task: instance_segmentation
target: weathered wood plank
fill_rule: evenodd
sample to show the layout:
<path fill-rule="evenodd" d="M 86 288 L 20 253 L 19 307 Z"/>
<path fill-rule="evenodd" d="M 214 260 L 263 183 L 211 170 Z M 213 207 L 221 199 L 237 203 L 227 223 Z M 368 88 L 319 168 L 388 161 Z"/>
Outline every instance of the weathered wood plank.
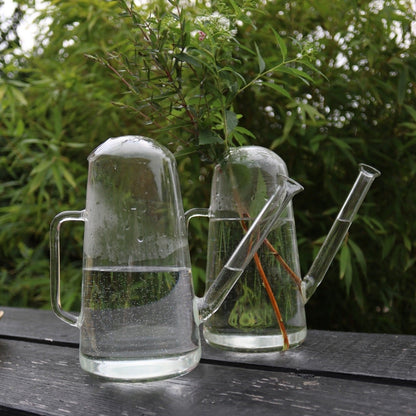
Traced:
<path fill-rule="evenodd" d="M 287 369 L 292 369 L 320 373 L 334 373 L 346 375 L 359 375 L 373 377 L 416 381 L 416 336 L 383 334 L 371 334 L 319 331 L 310 330 L 304 344 L 296 349 L 281 353 L 246 354 L 224 351 L 213 348 L 203 343 L 203 360 L 208 361 L 229 362 Z M 2 308 L 6 312 L 0 323 L 0 336 L 39 340 L 77 346 L 79 338 L 79 329 L 70 326 L 59 320 L 51 311 L 14 308 Z"/>
<path fill-rule="evenodd" d="M 0 336 L 5 336 L 38 340 L 43 340 L 51 342 L 68 343 L 78 344 L 79 340 L 79 333 L 78 329 L 66 324 L 56 317 L 51 310 L 37 310 L 25 308 L 3 307 L 4 315 L 0 323 Z"/>
<path fill-rule="evenodd" d="M 303 345 L 295 349 L 284 352 L 274 353 L 252 354 L 223 351 L 209 347 L 204 347 L 204 359 L 270 366 L 278 368 L 289 368 L 305 370 L 318 373 L 327 372 L 348 375 L 355 375 L 416 381 L 416 336 L 395 335 L 387 334 L 372 334 L 318 331 L 310 330 Z"/>
<path fill-rule="evenodd" d="M 0 339 L 0 410 L 9 409 L 17 414 L 26 410 L 41 415 L 100 415 L 105 416 L 128 415 L 213 415 L 286 415 L 375 415 L 379 416 L 414 414 L 416 407 L 416 388 L 397 385 L 391 385 L 303 374 L 240 368 L 223 365 L 201 364 L 193 372 L 175 379 L 144 384 L 108 382 L 89 375 L 80 369 L 76 349 L 67 347 L 19 341 Z"/>

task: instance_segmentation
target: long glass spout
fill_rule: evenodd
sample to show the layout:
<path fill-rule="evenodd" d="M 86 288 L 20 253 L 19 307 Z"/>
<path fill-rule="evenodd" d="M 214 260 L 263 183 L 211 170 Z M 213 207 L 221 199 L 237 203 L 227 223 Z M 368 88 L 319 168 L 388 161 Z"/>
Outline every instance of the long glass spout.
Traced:
<path fill-rule="evenodd" d="M 302 292 L 305 303 L 308 301 L 322 281 L 328 269 L 340 247 L 356 214 L 375 178 L 379 176 L 380 172 L 376 169 L 370 166 L 363 164 L 359 164 L 359 173 L 355 182 L 351 190 L 316 257 L 312 265 L 303 280 L 302 285 Z"/>
<path fill-rule="evenodd" d="M 199 312 L 200 322 L 203 322 L 211 316 L 220 306 L 260 247 L 263 243 L 273 226 L 276 226 L 279 217 L 292 199 L 294 195 L 303 190 L 302 186 L 290 178 L 284 177 L 280 175 L 281 183 L 259 213 L 231 256 L 203 297 L 198 299 L 197 307 Z"/>

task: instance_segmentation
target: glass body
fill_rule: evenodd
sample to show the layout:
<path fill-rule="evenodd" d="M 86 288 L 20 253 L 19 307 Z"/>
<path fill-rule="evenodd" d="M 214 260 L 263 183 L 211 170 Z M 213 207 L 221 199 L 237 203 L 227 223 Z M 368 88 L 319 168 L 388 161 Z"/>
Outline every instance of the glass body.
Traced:
<path fill-rule="evenodd" d="M 298 345 L 306 338 L 306 323 L 304 307 L 300 287 L 277 259 L 275 252 L 278 252 L 295 274 L 300 277 L 300 270 L 292 203 L 290 202 L 276 221 L 265 242 L 261 246 L 221 306 L 204 324 L 204 336 L 208 343 L 221 348 L 244 351 L 270 351 L 283 349 L 284 343 L 282 324 L 287 334 L 290 347 Z M 246 146 L 229 150 L 222 163 L 216 166 L 212 182 L 211 197 L 209 213 L 209 226 L 207 272 L 207 288 L 209 288 L 230 254 L 234 249 L 261 208 L 272 194 L 283 178 L 287 176 L 287 169 L 283 160 L 270 150 L 256 146 Z M 273 302 L 277 304 L 281 319 L 280 325 Z M 265 290 L 268 284 L 270 290 Z"/>
<path fill-rule="evenodd" d="M 51 261 L 52 301 L 55 313 L 65 321 L 80 328 L 80 361 L 82 368 L 92 373 L 113 379 L 132 380 L 150 380 L 176 376 L 189 371 L 197 365 L 201 354 L 195 301 L 192 284 L 187 233 L 174 158 L 170 152 L 150 139 L 137 136 L 127 136 L 107 140 L 89 156 L 89 166 L 86 205 L 86 210 L 60 213 L 53 221 L 51 227 Z M 59 229 L 62 221 L 79 220 L 85 222 L 83 264 L 82 303 L 80 315 L 75 316 L 61 309 L 59 298 Z"/>

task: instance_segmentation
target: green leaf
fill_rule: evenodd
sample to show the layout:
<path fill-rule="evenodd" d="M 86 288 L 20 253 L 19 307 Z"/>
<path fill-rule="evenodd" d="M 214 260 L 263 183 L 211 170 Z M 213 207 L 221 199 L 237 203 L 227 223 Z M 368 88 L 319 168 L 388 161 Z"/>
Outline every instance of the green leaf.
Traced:
<path fill-rule="evenodd" d="M 255 42 L 255 48 L 258 62 L 259 72 L 260 74 L 264 72 L 266 65 L 264 60 L 261 55 L 260 51 L 257 44 Z"/>
<path fill-rule="evenodd" d="M 241 126 L 237 126 L 234 131 L 235 131 L 246 136 L 250 137 L 254 139 L 256 139 L 256 136 L 252 132 L 245 128 Z"/>
<path fill-rule="evenodd" d="M 228 137 L 238 125 L 238 120 L 237 116 L 233 111 L 227 110 L 225 113 L 225 118 L 227 137 Z"/>
<path fill-rule="evenodd" d="M 77 188 L 76 183 L 73 176 L 65 167 L 62 166 L 60 167 L 62 174 L 68 183 L 74 188 Z"/>
<path fill-rule="evenodd" d="M 390 254 L 395 243 L 396 239 L 395 235 L 391 235 L 385 237 L 382 242 L 382 249 L 381 258 L 384 259 Z"/>
<path fill-rule="evenodd" d="M 277 141 L 273 142 L 272 146 L 277 146 L 285 141 L 289 135 L 294 125 L 296 118 L 296 113 L 294 112 L 290 112 L 292 113 L 288 116 L 286 118 L 283 130 L 283 134 L 282 135 Z"/>
<path fill-rule="evenodd" d="M 412 259 L 408 259 L 404 267 L 404 271 L 406 271 L 413 266 L 416 262 L 416 258 L 410 258 Z"/>
<path fill-rule="evenodd" d="M 404 105 L 404 106 L 413 119 L 416 121 L 416 109 L 408 105 Z"/>
<path fill-rule="evenodd" d="M 344 244 L 343 243 L 340 253 L 340 271 L 339 276 L 342 280 L 345 276 L 346 270 L 351 260 L 350 255 L 350 251 L 348 245 Z"/>
<path fill-rule="evenodd" d="M 15 137 L 19 137 L 23 134 L 25 129 L 25 125 L 23 121 L 24 120 L 19 119 L 16 125 L 16 127 L 14 133 Z"/>
<path fill-rule="evenodd" d="M 272 28 L 272 30 L 276 39 L 276 40 L 281 52 L 283 61 L 285 61 L 287 56 L 287 49 L 286 45 L 283 40 L 280 36 L 275 29 Z"/>
<path fill-rule="evenodd" d="M 352 274 L 351 255 L 349 247 L 347 244 L 344 244 L 341 249 L 340 258 L 340 271 L 339 275 L 340 279 L 344 279 L 346 287 L 347 293 L 349 293 L 352 281 Z"/>
<path fill-rule="evenodd" d="M 373 217 L 360 215 L 360 221 L 362 221 L 372 230 L 376 232 L 385 232 L 385 228 L 383 224 L 377 219 Z"/>
<path fill-rule="evenodd" d="M 412 130 L 416 130 L 416 123 L 406 122 L 402 122 L 404 123 L 400 123 L 400 126 L 402 126 Z"/>
<path fill-rule="evenodd" d="M 306 85 L 310 85 L 308 81 L 312 82 L 313 83 L 314 81 L 312 77 L 304 71 L 297 68 L 287 66 L 283 66 L 279 68 L 279 72 L 284 72 L 289 74 L 294 75 L 299 79 L 303 81 Z"/>
<path fill-rule="evenodd" d="M 263 85 L 276 91 L 281 94 L 290 99 L 292 98 L 290 94 L 282 87 L 279 85 L 272 82 L 265 82 L 261 85 Z"/>
<path fill-rule="evenodd" d="M 88 145 L 85 143 L 68 142 L 64 144 L 67 147 L 77 149 L 84 148 Z"/>
<path fill-rule="evenodd" d="M 53 164 L 51 168 L 53 177 L 54 179 L 55 186 L 57 187 L 59 194 L 61 198 L 64 196 L 64 189 L 60 167 L 58 164 Z"/>
<path fill-rule="evenodd" d="M 228 66 L 221 68 L 218 72 L 220 75 L 222 71 L 223 72 L 229 72 L 231 73 L 241 80 L 244 86 L 247 83 L 244 77 L 239 73 L 232 68 Z"/>
<path fill-rule="evenodd" d="M 366 275 L 367 273 L 367 264 L 366 259 L 363 252 L 359 246 L 350 239 L 348 241 L 348 245 L 349 245 L 360 268 L 363 274 Z"/>
<path fill-rule="evenodd" d="M 49 169 L 50 167 L 54 162 L 52 159 L 46 159 L 41 162 L 35 167 L 32 169 L 31 174 L 32 175 L 34 175 L 38 173 L 41 173 Z"/>
<path fill-rule="evenodd" d="M 313 153 L 316 153 L 319 149 L 321 142 L 325 140 L 327 137 L 326 135 L 322 134 L 318 134 L 313 137 L 310 142 L 310 147 Z"/>
<path fill-rule="evenodd" d="M 45 174 L 43 173 L 37 173 L 31 180 L 29 184 L 28 190 L 27 192 L 29 195 L 34 193 L 37 189 L 38 190 L 42 183 L 44 182 L 45 178 Z"/>
<path fill-rule="evenodd" d="M 177 54 L 174 56 L 180 61 L 185 62 L 193 66 L 199 67 L 204 64 L 204 62 L 195 58 L 192 56 L 184 52 Z"/>
<path fill-rule="evenodd" d="M 352 147 L 344 140 L 333 136 L 329 136 L 328 139 L 334 143 L 337 146 L 342 149 L 348 149 L 348 150 Z"/>
<path fill-rule="evenodd" d="M 54 131 L 56 138 L 59 138 L 61 134 L 62 130 L 62 115 L 59 108 L 55 107 L 52 110 L 52 117 L 54 129 Z"/>
<path fill-rule="evenodd" d="M 300 104 L 299 102 L 299 107 L 308 115 L 310 119 L 314 121 L 317 119 L 324 119 L 325 117 L 314 107 L 306 103 L 301 102 Z"/>
<path fill-rule="evenodd" d="M 409 253 L 412 249 L 412 242 L 409 238 L 408 236 L 404 235 L 403 236 L 403 241 L 404 245 L 408 252 L 409 250 Z"/>
<path fill-rule="evenodd" d="M 25 106 L 29 105 L 25 97 L 21 91 L 15 88 L 14 87 L 11 91 L 14 98 L 21 104 Z"/>
<path fill-rule="evenodd" d="M 222 143 L 223 141 L 219 135 L 211 130 L 207 129 L 203 130 L 201 130 L 199 134 L 199 145 L 205 145 L 209 144 Z"/>
<path fill-rule="evenodd" d="M 188 50 L 189 52 L 193 52 L 193 55 L 187 54 L 180 54 L 177 56 L 183 56 L 185 61 L 191 58 L 197 62 L 201 66 L 213 73 L 216 73 L 216 70 L 212 64 L 216 62 L 215 58 L 209 50 L 205 49 L 199 49 L 190 47 Z M 201 58 L 198 56 L 197 55 L 201 55 Z M 190 58 L 185 58 L 188 57 Z"/>
<path fill-rule="evenodd" d="M 235 14 L 237 15 L 241 13 L 241 9 L 240 8 L 233 0 L 229 0 L 229 2 L 231 5 L 233 9 Z"/>
<path fill-rule="evenodd" d="M 316 67 L 310 62 L 306 59 L 302 59 L 298 62 L 300 63 L 318 74 L 324 78 L 326 80 L 328 80 L 328 77 Z"/>
<path fill-rule="evenodd" d="M 1 102 L 6 92 L 6 88 L 7 89 L 6 85 L 2 85 L 1 87 L 0 85 L 0 102 Z"/>
<path fill-rule="evenodd" d="M 235 129 L 232 134 L 231 139 L 233 139 L 237 142 L 239 146 L 244 146 L 244 145 L 248 144 L 246 137 L 242 134 L 241 134 Z"/>

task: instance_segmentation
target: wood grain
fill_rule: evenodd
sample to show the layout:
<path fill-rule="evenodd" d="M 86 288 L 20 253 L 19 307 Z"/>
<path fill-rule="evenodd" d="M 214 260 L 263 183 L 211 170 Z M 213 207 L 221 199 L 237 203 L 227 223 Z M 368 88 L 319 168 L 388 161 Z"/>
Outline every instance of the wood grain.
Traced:
<path fill-rule="evenodd" d="M 20 341 L 0 339 L 0 413 L 5 410 L 18 414 L 26 411 L 40 415 L 98 415 L 105 416 L 124 415 L 201 415 L 247 415 L 251 416 L 260 415 L 408 415 L 415 414 L 416 392 L 415 387 L 358 381 L 354 380 L 272 370 L 249 369 L 224 365 L 202 364 L 189 374 L 175 379 L 150 383 L 122 383 L 110 382 L 91 376 L 80 369 L 75 348 Z"/>
<path fill-rule="evenodd" d="M 353 375 L 383 379 L 388 378 L 397 382 L 406 381 L 416 382 L 416 336 L 384 334 L 368 334 L 309 330 L 304 344 L 297 348 L 283 353 L 237 353 L 215 349 L 203 342 L 203 363 L 232 363 L 257 367 L 270 367 L 283 370 L 310 372 L 314 374 L 348 376 Z M 78 329 L 65 324 L 56 317 L 52 311 L 17 308 L 2 308 L 6 312 L 0 323 L 0 336 L 15 339 L 31 340 L 59 345 L 78 347 L 79 333 Z"/>

